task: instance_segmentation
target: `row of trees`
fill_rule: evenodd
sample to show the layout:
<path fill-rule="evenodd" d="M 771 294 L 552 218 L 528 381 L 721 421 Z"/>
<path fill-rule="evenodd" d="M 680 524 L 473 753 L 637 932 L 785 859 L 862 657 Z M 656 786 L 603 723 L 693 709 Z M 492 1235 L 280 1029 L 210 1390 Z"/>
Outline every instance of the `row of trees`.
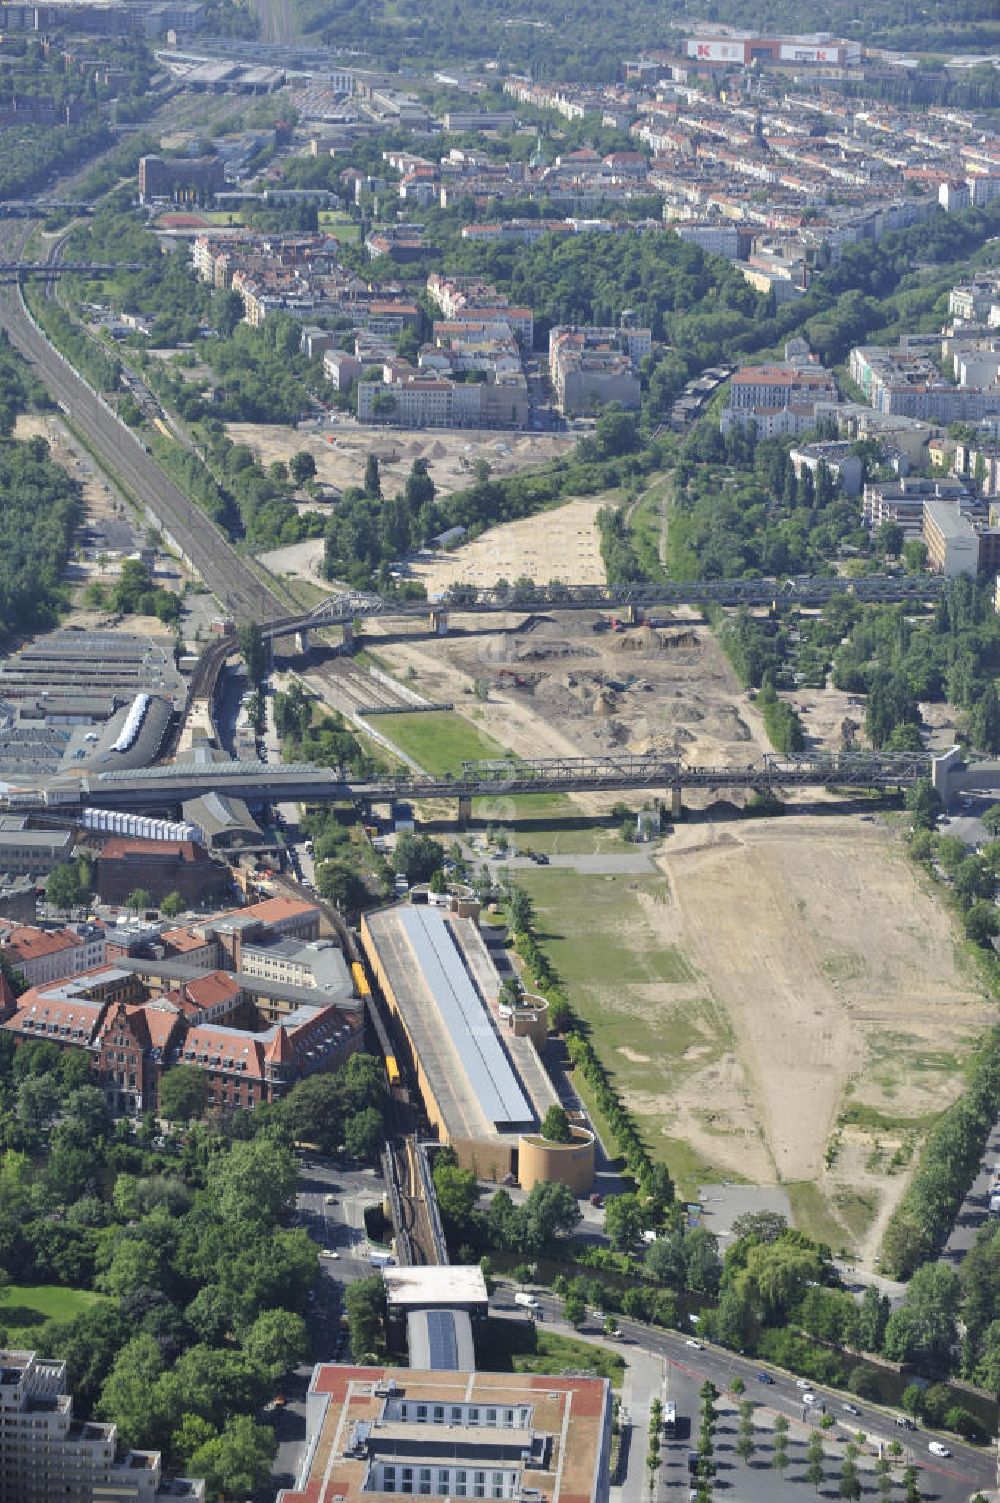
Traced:
<path fill-rule="evenodd" d="M 879 1396 L 879 1376 L 873 1368 L 845 1359 L 845 1352 L 870 1353 L 940 1378 L 956 1372 L 993 1392 L 1000 1391 L 1000 1239 L 996 1226 L 988 1226 L 960 1270 L 929 1260 L 914 1270 L 901 1305 L 893 1311 L 888 1297 L 869 1285 L 860 1304 L 841 1286 L 831 1264 L 829 1249 L 787 1226 L 784 1218 L 770 1212 L 739 1217 L 722 1265 L 717 1306 L 703 1313 L 703 1330 L 713 1340 L 740 1351 L 750 1351 L 818 1381 L 847 1386 L 862 1397 Z M 922 1383 L 907 1387 L 902 1403 L 910 1413 L 968 1436 L 979 1435 L 979 1424 L 946 1385 Z"/>
<path fill-rule="evenodd" d="M 887 1227 L 882 1246 L 883 1264 L 892 1277 L 907 1278 L 919 1265 L 936 1254 L 947 1235 L 965 1193 L 978 1169 L 990 1129 L 1000 1111 L 1000 1030 L 994 1028 L 979 1047 L 967 1069 L 965 1094 L 939 1118 L 929 1132 L 915 1173 Z"/>

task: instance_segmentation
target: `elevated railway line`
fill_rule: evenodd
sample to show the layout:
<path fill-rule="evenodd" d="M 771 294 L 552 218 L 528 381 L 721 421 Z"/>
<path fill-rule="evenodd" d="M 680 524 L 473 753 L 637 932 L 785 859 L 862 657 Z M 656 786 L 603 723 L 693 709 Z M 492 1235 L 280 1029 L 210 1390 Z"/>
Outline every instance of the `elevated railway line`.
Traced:
<path fill-rule="evenodd" d="M 458 798 L 461 815 L 470 815 L 472 798 L 551 792 L 607 792 L 647 789 L 679 798 L 684 789 L 730 789 L 769 790 L 834 787 L 884 791 L 905 788 L 930 775 L 933 761 L 927 753 L 876 754 L 861 751 L 798 757 L 767 756 L 740 765 L 691 764 L 660 754 L 464 762 L 459 773 L 427 777 L 404 770 L 376 779 L 354 779 L 346 769 L 319 767 L 310 763 L 271 765 L 255 761 L 211 763 L 181 762 L 138 770 L 90 774 L 79 779 L 53 778 L 7 794 L 6 805 L 23 809 L 83 806 L 89 802 L 108 808 L 166 810 L 212 789 L 256 803 L 285 800 L 307 801 L 350 800 L 365 802 Z"/>

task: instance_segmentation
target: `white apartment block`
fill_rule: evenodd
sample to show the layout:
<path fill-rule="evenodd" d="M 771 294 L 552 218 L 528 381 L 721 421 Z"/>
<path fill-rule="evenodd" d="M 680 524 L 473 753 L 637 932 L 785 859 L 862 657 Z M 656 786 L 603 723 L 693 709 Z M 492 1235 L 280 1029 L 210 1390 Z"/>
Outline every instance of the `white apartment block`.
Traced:
<path fill-rule="evenodd" d="M 74 1420 L 72 1398 L 66 1391 L 66 1363 L 39 1358 L 34 1352 L 0 1350 L 0 1503 L 168 1503 L 205 1503 L 205 1482 L 189 1479 L 163 1480 L 159 1452 L 129 1452 L 118 1458 L 115 1425 Z"/>

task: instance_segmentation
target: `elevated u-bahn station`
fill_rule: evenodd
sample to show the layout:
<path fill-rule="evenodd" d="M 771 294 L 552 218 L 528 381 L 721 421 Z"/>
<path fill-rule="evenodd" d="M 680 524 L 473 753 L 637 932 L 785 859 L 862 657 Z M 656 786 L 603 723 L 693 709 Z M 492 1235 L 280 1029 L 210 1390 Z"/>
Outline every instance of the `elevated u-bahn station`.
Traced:
<path fill-rule="evenodd" d="M 442 1141 L 453 1148 L 461 1166 L 497 1183 L 511 1175 L 525 1190 L 546 1179 L 565 1182 L 579 1195 L 590 1191 L 594 1165 L 594 1137 L 586 1128 L 575 1128 L 569 1144 L 550 1142 L 539 1131 L 547 1109 L 559 1099 L 540 1057 L 547 1033 L 544 1004 L 514 1008 L 500 1007 L 500 978 L 474 919 L 431 907 L 406 905 L 362 916 L 361 937 L 373 974 L 405 1039 L 428 1120 Z"/>

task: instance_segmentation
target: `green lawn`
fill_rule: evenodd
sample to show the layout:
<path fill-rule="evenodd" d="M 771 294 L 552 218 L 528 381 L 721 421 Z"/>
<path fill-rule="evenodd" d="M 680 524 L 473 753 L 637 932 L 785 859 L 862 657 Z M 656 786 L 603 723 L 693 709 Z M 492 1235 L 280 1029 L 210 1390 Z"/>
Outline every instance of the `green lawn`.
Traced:
<path fill-rule="evenodd" d="M 557 1375 L 564 1371 L 588 1372 L 610 1379 L 614 1387 L 620 1387 L 625 1366 L 623 1359 L 617 1352 L 605 1346 L 562 1335 L 525 1323 L 493 1318 L 486 1322 L 477 1339 L 479 1357 L 490 1370 Z"/>
<path fill-rule="evenodd" d="M 65 1321 L 71 1320 L 104 1297 L 91 1292 L 50 1285 L 26 1286 L 12 1284 L 0 1291 L 0 1325 L 12 1339 L 19 1332 L 30 1336 L 30 1331 L 50 1319 Z"/>
<path fill-rule="evenodd" d="M 572 1007 L 589 1029 L 594 1047 L 626 1104 L 630 1107 L 652 1155 L 666 1162 L 685 1189 L 718 1176 L 710 1164 L 678 1142 L 673 1133 L 673 1101 L 678 1087 L 733 1048 L 731 1029 L 724 1011 L 700 988 L 699 977 L 680 948 L 667 940 L 670 894 L 665 876 L 601 876 L 548 867 L 518 873 L 518 880 L 534 901 L 539 942 L 557 969 Z M 585 1082 L 574 1079 L 574 1086 L 592 1107 Z"/>
<path fill-rule="evenodd" d="M 462 716 L 450 711 L 433 711 L 425 713 L 403 713 L 378 716 L 377 727 L 389 740 L 431 774 L 460 773 L 463 761 L 478 761 L 504 758 L 508 751 L 487 733 Z"/>

